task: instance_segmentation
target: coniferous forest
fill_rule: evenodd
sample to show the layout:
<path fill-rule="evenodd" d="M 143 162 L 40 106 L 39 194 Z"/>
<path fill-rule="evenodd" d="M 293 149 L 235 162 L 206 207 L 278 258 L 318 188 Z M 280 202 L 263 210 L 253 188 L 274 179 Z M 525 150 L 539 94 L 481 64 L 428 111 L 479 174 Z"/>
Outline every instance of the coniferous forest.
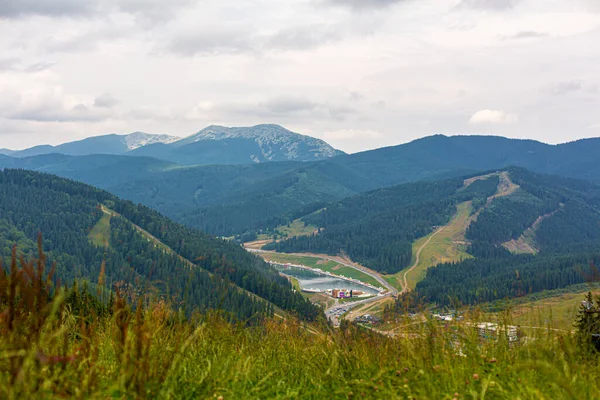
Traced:
<path fill-rule="evenodd" d="M 311 320 L 317 319 L 321 312 L 298 293 L 293 292 L 287 280 L 261 260 L 247 253 L 236 244 L 217 239 L 175 223 L 148 208 L 123 201 L 108 193 L 87 185 L 50 175 L 20 170 L 5 170 L 0 173 L 0 224 L 3 228 L 0 234 L 0 248 L 4 257 L 10 256 L 13 243 L 26 256 L 30 256 L 36 247 L 35 240 L 40 232 L 43 236 L 43 243 L 49 262 L 57 264 L 55 278 L 69 284 L 81 279 L 95 284 L 102 273 L 108 283 L 121 285 L 140 294 L 150 287 L 159 288 L 163 296 L 174 301 L 186 311 L 216 309 L 226 310 L 234 318 L 248 319 L 257 313 L 272 314 L 274 306 L 296 313 L 299 317 Z M 101 205 L 115 212 L 109 221 L 108 246 L 93 244 L 89 236 L 90 232 L 105 216 Z M 132 225 L 137 225 L 159 240 L 160 244 L 154 243 Z M 165 251 L 162 246 L 166 246 L 174 252 Z"/>

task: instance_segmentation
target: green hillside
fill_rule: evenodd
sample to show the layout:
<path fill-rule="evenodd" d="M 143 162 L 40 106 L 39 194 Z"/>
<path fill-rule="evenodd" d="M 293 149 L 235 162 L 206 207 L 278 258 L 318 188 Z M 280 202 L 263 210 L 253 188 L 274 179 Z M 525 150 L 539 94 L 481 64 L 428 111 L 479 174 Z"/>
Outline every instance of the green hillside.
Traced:
<path fill-rule="evenodd" d="M 315 235 L 292 238 L 265 246 L 266 249 L 288 252 L 312 252 L 336 255 L 343 251 L 354 260 L 374 270 L 386 273 L 395 273 L 408 266 L 412 259 L 412 243 L 419 238 L 428 235 L 434 227 L 447 224 L 456 212 L 459 203 L 470 201 L 479 203 L 496 192 L 498 184 L 498 176 L 493 176 L 485 180 L 479 180 L 465 188 L 463 177 L 443 181 L 411 183 L 373 191 L 347 198 L 335 203 L 329 203 L 324 211 L 301 218 L 305 223 L 324 228 L 323 232 Z"/>
<path fill-rule="evenodd" d="M 521 187 L 512 195 L 497 199 L 481 213 L 477 221 L 471 224 L 466 235 L 471 243 L 468 251 L 476 258 L 457 263 L 440 265 L 427 271 L 427 277 L 416 286 L 415 294 L 445 305 L 453 299 L 469 304 L 519 296 L 542 291 L 556 289 L 593 280 L 595 275 L 593 264 L 600 265 L 600 187 L 587 182 L 535 174 L 523 170 L 513 169 L 510 174 L 513 181 Z M 548 216 L 536 228 L 532 242 L 539 251 L 535 254 L 511 254 L 502 244 L 509 240 L 518 238 L 525 232 L 543 215 Z"/>
<path fill-rule="evenodd" d="M 95 185 L 126 199 L 152 207 L 179 222 L 214 234 L 230 236 L 278 226 L 293 220 L 303 208 L 316 202 L 335 201 L 354 194 L 408 182 L 441 180 L 483 171 L 518 166 L 537 172 L 600 182 L 600 172 L 596 166 L 600 145 L 600 139 L 589 139 L 558 145 L 550 145 L 530 140 L 520 140 L 487 136 L 448 136 L 436 135 L 400 145 L 349 155 L 343 155 L 316 162 L 280 162 L 248 163 L 240 165 L 196 165 L 184 166 L 150 157 L 95 155 L 74 157 L 52 154 L 19 159 L 7 156 L 0 157 L 0 167 L 23 168 L 47 172 Z M 152 156 L 151 148 L 169 146 L 162 144 L 145 146 L 139 154 Z M 228 159 L 216 157 L 215 163 L 227 163 Z"/>
<path fill-rule="evenodd" d="M 413 295 L 440 304 L 448 304 L 455 300 L 469 304 L 525 295 L 529 293 L 560 288 L 584 282 L 594 275 L 589 263 L 600 261 L 600 187 L 588 182 L 553 176 L 535 174 L 520 168 L 511 168 L 500 174 L 483 175 L 483 179 L 452 179 L 443 181 L 411 183 L 365 193 L 326 205 L 323 211 L 303 217 L 302 221 L 322 228 L 321 233 L 274 242 L 263 247 L 268 250 L 335 254 L 345 253 L 357 262 L 382 273 L 393 274 L 387 280 L 399 289 L 414 289 Z M 536 251 L 531 254 L 512 254 L 504 244 L 521 237 L 527 232 Z"/>
<path fill-rule="evenodd" d="M 246 293 L 246 290 L 306 319 L 317 319 L 321 312 L 311 305 L 299 294 L 292 292 L 290 284 L 268 265 L 236 245 L 179 225 L 151 209 L 122 200 L 102 190 L 51 175 L 28 171 L 8 169 L 0 172 L 0 251 L 5 257 L 10 255 L 12 245 L 16 243 L 20 252 L 30 255 L 35 247 L 34 241 L 40 231 L 44 236 L 44 249 L 50 261 L 56 263 L 57 278 L 64 282 L 71 282 L 82 279 L 93 283 L 98 281 L 103 263 L 106 282 L 122 284 L 134 291 L 143 291 L 145 287 L 156 284 L 167 298 L 182 302 L 182 308 L 189 310 L 223 309 L 240 318 L 248 318 L 257 313 L 271 312 L 271 306 Z M 107 208 L 113 214 L 109 221 L 106 217 Z"/>

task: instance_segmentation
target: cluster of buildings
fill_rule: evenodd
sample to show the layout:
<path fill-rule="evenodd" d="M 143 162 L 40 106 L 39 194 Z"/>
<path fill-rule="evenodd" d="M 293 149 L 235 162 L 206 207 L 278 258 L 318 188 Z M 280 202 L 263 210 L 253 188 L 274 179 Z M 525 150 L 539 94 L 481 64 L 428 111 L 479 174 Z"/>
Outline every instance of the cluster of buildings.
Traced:
<path fill-rule="evenodd" d="M 478 332 L 480 338 L 485 339 L 498 340 L 500 335 L 504 336 L 508 341 L 510 345 L 519 341 L 519 329 L 517 326 L 509 325 L 500 325 L 495 323 L 487 322 L 481 322 L 476 325 Z"/>
<path fill-rule="evenodd" d="M 358 323 L 369 324 L 377 324 L 381 322 L 381 321 L 378 317 L 370 315 L 371 314 L 366 314 L 356 318 L 354 321 Z"/>
<path fill-rule="evenodd" d="M 365 292 L 357 290 L 349 289 L 328 289 L 324 292 L 334 298 L 349 298 L 366 295 L 365 294 Z"/>
<path fill-rule="evenodd" d="M 496 323 L 488 322 L 482 322 L 476 323 L 466 322 L 467 325 L 472 327 L 477 330 L 479 338 L 487 340 L 497 340 L 502 337 L 508 340 L 509 344 L 516 344 L 519 340 L 520 334 L 518 326 L 510 325 L 500 325 Z M 446 313 L 436 313 L 432 314 L 433 319 L 435 319 L 441 322 L 447 322 L 455 320 L 457 321 L 461 321 L 465 318 L 460 315 L 456 316 L 456 311 L 452 310 Z"/>
<path fill-rule="evenodd" d="M 465 319 L 461 316 L 456 316 L 456 314 L 453 310 L 449 312 L 444 314 L 436 313 L 432 314 L 433 319 L 435 319 L 439 321 L 448 321 L 446 322 L 452 321 L 455 319 L 458 321 Z"/>

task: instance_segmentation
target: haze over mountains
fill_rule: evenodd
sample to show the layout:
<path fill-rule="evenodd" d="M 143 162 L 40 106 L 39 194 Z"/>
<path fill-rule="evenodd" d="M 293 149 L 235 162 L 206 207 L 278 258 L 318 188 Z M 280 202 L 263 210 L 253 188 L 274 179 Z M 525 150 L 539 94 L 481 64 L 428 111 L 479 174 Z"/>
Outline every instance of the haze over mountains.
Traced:
<path fill-rule="evenodd" d="M 559 145 L 550 145 L 531 140 L 519 140 L 489 136 L 430 136 L 406 144 L 347 155 L 332 156 L 340 153 L 321 141 L 293 133 L 276 125 L 259 125 L 252 128 L 237 128 L 209 127 L 190 137 L 170 143 L 154 143 L 120 154 L 98 154 L 78 156 L 51 154 L 27 157 L 0 156 L 0 167 L 22 168 L 52 173 L 98 186 L 125 198 L 155 208 L 180 222 L 219 235 L 238 234 L 278 224 L 292 217 L 304 207 L 313 204 L 338 200 L 357 193 L 402 183 L 455 177 L 479 171 L 518 166 L 537 172 L 566 176 L 600 182 L 600 170 L 597 166 L 597 156 L 600 152 L 600 139 L 587 139 Z M 88 141 L 118 139 L 122 146 L 122 136 L 108 135 Z M 183 165 L 193 161 L 197 164 L 217 164 L 213 165 Z M 261 156 L 259 164 L 250 155 Z M 78 145 L 90 143 L 82 140 Z M 296 161 L 279 161 L 289 158 Z"/>
<path fill-rule="evenodd" d="M 0 154 L 10 155 L 16 157 L 27 157 L 55 153 L 69 155 L 111 154 L 125 154 L 131 151 L 147 145 L 158 143 L 171 143 L 181 139 L 177 137 L 166 135 L 156 135 L 139 132 L 135 132 L 130 134 L 124 135 L 111 134 L 86 138 L 78 141 L 70 142 L 56 146 L 46 145 L 35 146 L 24 150 L 16 151 L 4 149 L 0 150 Z"/>
<path fill-rule="evenodd" d="M 263 124 L 251 127 L 239 127 L 231 128 L 213 125 L 183 139 L 167 135 L 156 135 L 139 132 L 123 135 L 112 134 L 93 137 L 56 146 L 42 145 L 19 151 L 1 149 L 0 154 L 8 155 L 19 158 L 48 154 L 81 155 L 104 154 L 117 155 L 148 156 L 184 165 L 203 164 L 234 164 L 257 163 L 271 161 L 314 161 L 345 154 L 333 148 L 322 140 L 294 133 L 278 125 Z"/>

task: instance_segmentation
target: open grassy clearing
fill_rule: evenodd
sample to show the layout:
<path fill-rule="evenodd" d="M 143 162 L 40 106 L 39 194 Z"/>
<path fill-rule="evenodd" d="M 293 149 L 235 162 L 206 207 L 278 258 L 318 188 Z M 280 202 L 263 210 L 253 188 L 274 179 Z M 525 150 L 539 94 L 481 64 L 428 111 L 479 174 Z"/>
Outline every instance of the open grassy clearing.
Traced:
<path fill-rule="evenodd" d="M 301 293 L 307 298 L 314 304 L 316 304 L 320 305 L 325 309 L 327 309 L 335 305 L 335 299 L 325 294 L 319 293 L 303 293 L 305 292 Z"/>
<path fill-rule="evenodd" d="M 414 289 L 417 283 L 425 277 L 428 268 L 442 263 L 457 262 L 473 257 L 466 252 L 467 242 L 465 238 L 466 231 L 471 222 L 475 220 L 483 208 L 473 215 L 472 202 L 468 201 L 458 204 L 456 213 L 448 224 L 421 238 L 414 242 L 412 247 L 413 259 L 410 266 L 396 274 L 386 277 L 386 281 L 397 288 L 405 291 Z M 486 207 L 496 198 L 507 196 L 515 192 L 520 187 L 511 181 L 508 172 L 502 172 L 471 178 L 464 181 L 465 188 L 477 180 L 486 179 L 494 175 L 498 175 L 500 180 L 496 194 L 487 198 Z"/>
<path fill-rule="evenodd" d="M 456 213 L 449 224 L 440 229 L 435 231 L 428 235 L 417 240 L 413 245 L 413 259 L 410 267 L 403 270 L 396 274 L 386 277 L 387 281 L 399 289 L 403 288 L 404 277 L 405 273 L 408 287 L 413 290 L 417 283 L 425 277 L 427 268 L 441 263 L 450 262 L 456 262 L 473 257 L 465 252 L 466 246 L 466 242 L 464 236 L 467 228 L 471 221 L 470 217 L 472 208 L 470 201 L 458 204 Z"/>
<path fill-rule="evenodd" d="M 362 282 L 367 283 L 379 287 L 380 285 L 374 278 L 362 272 L 355 269 L 330 260 L 324 260 L 317 257 L 291 254 L 281 253 L 265 253 L 259 253 L 266 261 L 270 261 L 282 263 L 288 263 L 307 266 L 313 268 L 318 268 L 324 271 L 327 271 L 337 275 L 342 275 L 346 277 L 360 280 Z"/>
<path fill-rule="evenodd" d="M 288 238 L 311 235 L 317 231 L 318 227 L 311 225 L 306 225 L 301 219 L 297 219 L 286 225 L 281 225 L 274 229 L 278 236 L 282 236 Z M 257 241 L 267 241 L 267 243 L 275 239 L 277 235 L 265 233 L 257 235 Z"/>
<path fill-rule="evenodd" d="M 554 329 L 560 329 L 569 331 L 573 329 L 573 322 L 576 316 L 578 308 L 586 293 L 590 291 L 595 295 L 600 295 L 600 287 L 584 287 L 587 285 L 577 285 L 581 287 L 570 293 L 562 293 L 535 300 L 528 301 L 509 308 L 513 323 L 525 327 L 548 327 Z"/>
<path fill-rule="evenodd" d="M 93 244 L 97 246 L 108 247 L 110 239 L 110 222 L 111 214 L 104 213 L 100 220 L 97 223 L 91 230 L 88 235 L 88 237 Z"/>
<path fill-rule="evenodd" d="M 380 318 L 383 316 L 383 311 L 386 305 L 392 305 L 395 300 L 391 297 L 385 297 L 380 300 L 365 304 L 352 309 L 347 314 L 346 318 L 352 320 L 358 317 L 363 315 L 368 314 L 376 316 Z"/>
<path fill-rule="evenodd" d="M 276 229 L 279 233 L 285 236 L 289 237 L 306 236 L 312 234 L 319 229 L 316 226 L 306 225 L 302 220 L 298 219 L 292 222 L 288 225 L 284 225 L 280 226 Z"/>

